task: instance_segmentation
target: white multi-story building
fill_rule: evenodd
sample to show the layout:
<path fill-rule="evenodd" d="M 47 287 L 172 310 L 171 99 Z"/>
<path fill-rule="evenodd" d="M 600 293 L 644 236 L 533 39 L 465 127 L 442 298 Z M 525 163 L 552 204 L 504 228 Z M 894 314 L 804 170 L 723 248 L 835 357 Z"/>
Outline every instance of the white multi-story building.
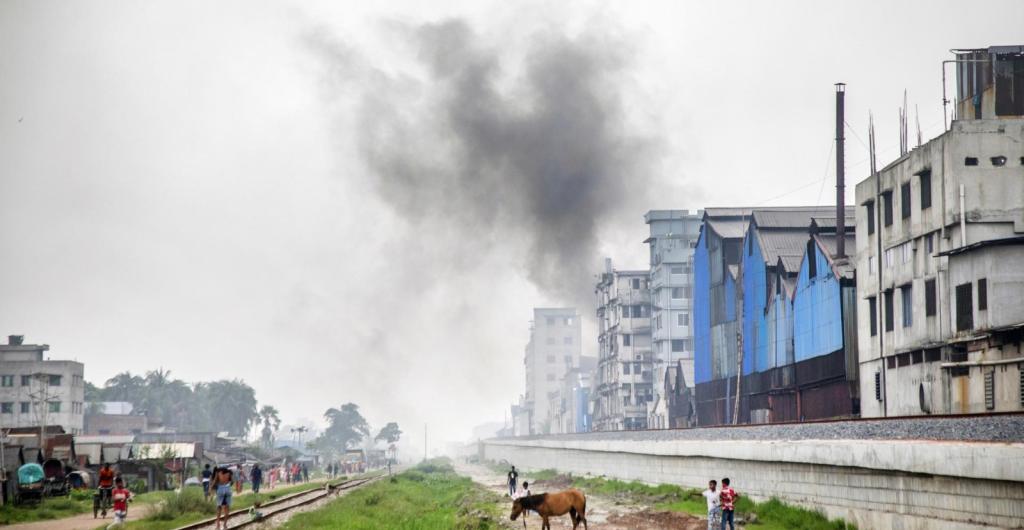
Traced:
<path fill-rule="evenodd" d="M 857 214 L 857 253 L 858 343 L 861 389 L 861 414 L 865 417 L 1010 411 L 1024 408 L 1024 274 L 1024 46 L 955 51 L 957 72 L 956 118 L 947 132 L 907 153 L 856 186 Z"/>
<path fill-rule="evenodd" d="M 7 345 L 0 345 L 0 428 L 48 426 L 62 426 L 67 433 L 77 434 L 83 432 L 84 412 L 84 364 L 75 361 L 45 360 L 44 353 L 49 350 L 49 345 L 24 344 L 22 335 L 10 335 Z"/>
<path fill-rule="evenodd" d="M 649 244 L 650 258 L 650 287 L 652 303 L 651 314 L 652 341 L 656 368 L 655 373 L 657 381 L 663 381 L 666 368 L 681 364 L 686 384 L 692 386 L 694 381 L 694 353 L 691 309 L 693 290 L 693 273 L 692 260 L 704 212 L 700 209 L 692 213 L 686 210 L 651 210 L 645 216 L 645 221 L 649 226 L 649 236 L 645 243 Z"/>
<path fill-rule="evenodd" d="M 530 331 L 530 338 L 525 350 L 524 360 L 526 375 L 526 392 L 523 406 L 530 411 L 531 432 L 535 434 L 552 432 L 552 402 L 555 401 L 566 373 L 579 366 L 581 351 L 581 324 L 576 308 L 534 308 L 534 317 Z"/>
<path fill-rule="evenodd" d="M 654 401 L 654 358 L 651 348 L 651 302 L 648 271 L 616 271 L 612 269 L 610 260 L 606 260 L 606 270 L 596 288 L 598 299 L 598 331 L 599 353 L 595 389 L 592 394 L 593 406 L 593 430 L 634 430 L 647 428 L 648 404 Z"/>

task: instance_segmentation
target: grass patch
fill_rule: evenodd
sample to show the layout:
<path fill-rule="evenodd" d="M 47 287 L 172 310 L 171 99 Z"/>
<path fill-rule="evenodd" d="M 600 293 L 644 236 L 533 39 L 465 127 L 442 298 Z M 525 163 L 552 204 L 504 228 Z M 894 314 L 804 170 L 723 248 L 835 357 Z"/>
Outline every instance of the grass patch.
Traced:
<path fill-rule="evenodd" d="M 12 503 L 3 505 L 0 509 L 0 525 L 58 519 L 73 516 L 91 510 L 92 500 L 91 494 L 87 502 L 79 498 L 72 497 L 68 498 L 45 498 L 38 504 L 33 504 L 16 506 Z"/>
<path fill-rule="evenodd" d="M 329 528 L 343 530 L 365 530 L 382 528 L 412 530 L 490 530 L 499 528 L 498 496 L 476 485 L 468 478 L 457 475 L 447 459 L 434 459 L 386 480 L 381 480 L 339 498 L 320 510 L 296 515 L 281 528 L 286 530 L 310 528 Z"/>

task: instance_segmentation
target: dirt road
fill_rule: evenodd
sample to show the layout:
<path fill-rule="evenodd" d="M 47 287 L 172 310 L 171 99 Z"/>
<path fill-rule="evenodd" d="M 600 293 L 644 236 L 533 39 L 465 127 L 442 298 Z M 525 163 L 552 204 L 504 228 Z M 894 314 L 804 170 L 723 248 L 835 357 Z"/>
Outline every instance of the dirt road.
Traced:
<path fill-rule="evenodd" d="M 658 530 L 662 529 L 689 530 L 705 530 L 707 522 L 703 519 L 689 514 L 675 512 L 661 511 L 631 499 L 623 498 L 609 498 L 584 492 L 587 496 L 587 522 L 605 530 Z M 507 498 L 508 492 L 504 476 L 482 465 L 455 462 L 457 473 L 469 477 L 475 482 Z M 564 480 L 551 482 L 531 480 L 529 472 L 521 472 L 519 482 L 528 481 L 533 494 L 564 489 L 567 485 Z M 572 525 L 568 515 L 551 519 L 552 528 L 571 529 Z M 532 512 L 526 520 L 526 529 L 540 529 L 542 519 Z M 503 521 L 509 529 L 524 528 L 522 519 L 513 523 L 506 518 Z M 511 501 L 507 500 L 501 503 L 501 510 L 505 513 L 510 513 Z"/>

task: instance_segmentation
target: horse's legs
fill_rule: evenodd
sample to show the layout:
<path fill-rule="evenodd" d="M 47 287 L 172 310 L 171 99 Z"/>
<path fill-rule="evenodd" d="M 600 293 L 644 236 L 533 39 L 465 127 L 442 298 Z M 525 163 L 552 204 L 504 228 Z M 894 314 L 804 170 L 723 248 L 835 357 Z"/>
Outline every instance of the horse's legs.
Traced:
<path fill-rule="evenodd" d="M 550 524 L 548 516 L 542 516 L 542 530 L 550 530 Z"/>

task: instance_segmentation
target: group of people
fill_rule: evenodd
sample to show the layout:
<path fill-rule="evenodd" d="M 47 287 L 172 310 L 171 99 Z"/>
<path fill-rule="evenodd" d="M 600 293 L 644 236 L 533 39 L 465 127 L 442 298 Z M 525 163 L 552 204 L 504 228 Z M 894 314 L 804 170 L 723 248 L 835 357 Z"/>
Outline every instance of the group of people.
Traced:
<path fill-rule="evenodd" d="M 731 530 L 735 530 L 734 516 L 735 502 L 739 495 L 730 485 L 730 478 L 722 478 L 721 483 L 721 488 L 718 488 L 718 482 L 710 479 L 708 489 L 701 493 L 707 501 L 708 519 L 708 530 L 725 530 L 727 523 Z"/>
<path fill-rule="evenodd" d="M 508 473 L 507 477 L 509 489 L 509 495 L 513 500 L 527 496 L 531 494 L 529 490 L 529 482 L 524 481 L 521 488 L 517 487 L 518 478 L 519 474 L 514 465 L 513 465 Z"/>
<path fill-rule="evenodd" d="M 109 526 L 116 526 L 124 523 L 127 517 L 127 506 L 133 496 L 132 492 L 126 488 L 123 478 L 112 469 L 110 463 L 104 463 L 98 474 L 98 492 L 101 503 L 108 501 L 112 503 L 113 513 L 113 523 Z"/>

